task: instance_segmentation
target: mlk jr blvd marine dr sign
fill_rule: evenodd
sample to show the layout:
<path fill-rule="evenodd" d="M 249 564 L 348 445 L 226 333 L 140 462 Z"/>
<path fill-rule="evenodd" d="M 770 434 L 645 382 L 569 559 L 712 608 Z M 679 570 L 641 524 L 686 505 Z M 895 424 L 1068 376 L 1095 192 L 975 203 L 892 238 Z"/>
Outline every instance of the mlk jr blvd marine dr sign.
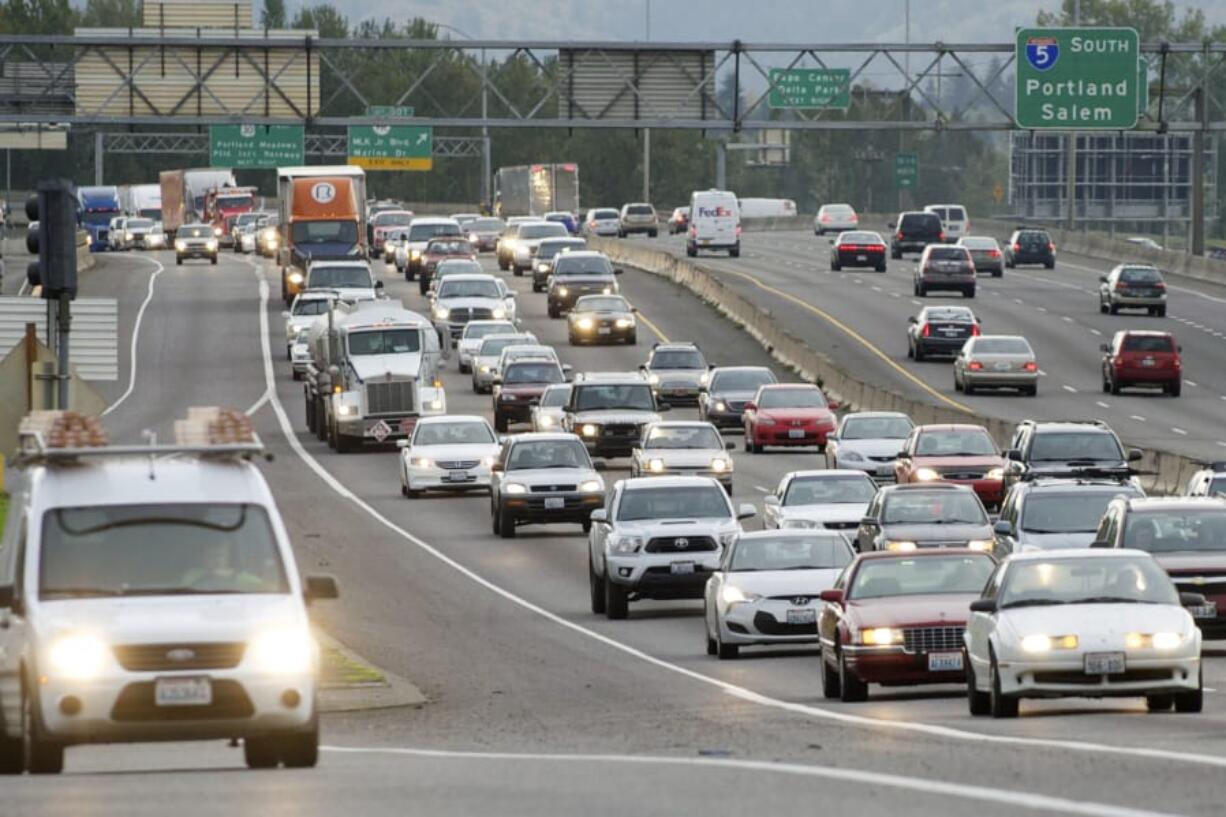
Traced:
<path fill-rule="evenodd" d="M 1022 129 L 1121 130 L 1135 128 L 1138 119 L 1139 77 L 1139 37 L 1135 28 L 1045 28 L 1019 30 L 1016 43 L 1016 123 Z"/>

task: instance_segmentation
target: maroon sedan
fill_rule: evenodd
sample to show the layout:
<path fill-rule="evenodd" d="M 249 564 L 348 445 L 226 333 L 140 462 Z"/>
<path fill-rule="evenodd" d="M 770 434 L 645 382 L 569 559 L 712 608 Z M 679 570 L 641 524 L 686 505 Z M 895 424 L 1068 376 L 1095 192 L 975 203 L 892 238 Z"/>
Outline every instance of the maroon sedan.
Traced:
<path fill-rule="evenodd" d="M 845 267 L 870 267 L 879 272 L 885 272 L 887 268 L 886 259 L 887 248 L 884 240 L 878 233 L 869 231 L 850 231 L 841 233 L 832 243 L 830 258 L 830 270 L 838 271 Z"/>
<path fill-rule="evenodd" d="M 875 552 L 860 555 L 844 572 L 833 588 L 819 594 L 825 604 L 818 619 L 824 697 L 856 702 L 867 700 L 869 683 L 891 686 L 965 682 L 963 635 L 972 601 L 979 597 L 997 562 L 988 554 L 965 549 L 937 549 L 905 552 Z"/>
<path fill-rule="evenodd" d="M 548 386 L 565 382 L 565 374 L 562 367 L 552 359 L 526 359 L 512 362 L 495 382 L 493 396 L 495 427 L 498 432 L 506 432 L 511 422 L 526 423 L 531 421 L 531 408 L 539 402 L 542 394 Z"/>
<path fill-rule="evenodd" d="M 1111 343 L 1099 346 L 1102 352 L 1102 389 L 1104 393 L 1119 394 L 1123 387 L 1160 387 L 1164 393 L 1177 397 L 1181 394 L 1182 375 L 1181 349 L 1171 333 L 1158 331 L 1122 330 L 1115 334 Z"/>
<path fill-rule="evenodd" d="M 421 271 L 418 277 L 421 295 L 425 295 L 429 289 L 429 285 L 439 262 L 446 259 L 458 258 L 476 260 L 477 252 L 467 239 L 453 236 L 436 238 L 429 241 L 423 252 L 421 260 Z"/>
<path fill-rule="evenodd" d="M 897 484 L 941 481 L 970 486 L 986 507 L 1000 507 L 1005 495 L 1004 478 L 1005 459 L 987 430 L 981 426 L 969 424 L 930 424 L 916 427 L 903 445 L 899 456 L 895 463 L 895 480 Z"/>
<path fill-rule="evenodd" d="M 828 435 L 835 430 L 836 420 L 833 410 L 839 405 L 829 400 L 817 386 L 805 384 L 771 384 L 760 387 L 753 400 L 745 404 L 742 421 L 745 429 L 745 451 L 760 453 L 764 446 L 817 446 L 819 451 L 824 451 Z"/>

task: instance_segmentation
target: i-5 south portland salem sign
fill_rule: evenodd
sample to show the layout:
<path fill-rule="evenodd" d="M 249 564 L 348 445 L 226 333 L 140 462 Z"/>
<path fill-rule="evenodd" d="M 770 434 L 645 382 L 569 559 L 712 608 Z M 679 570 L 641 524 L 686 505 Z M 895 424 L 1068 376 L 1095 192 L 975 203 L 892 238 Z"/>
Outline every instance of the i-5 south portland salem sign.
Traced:
<path fill-rule="evenodd" d="M 1129 28 L 1045 28 L 1018 30 L 1016 45 L 1016 123 L 1021 129 L 1124 130 L 1136 127 L 1138 116 L 1140 43 L 1137 30 Z"/>

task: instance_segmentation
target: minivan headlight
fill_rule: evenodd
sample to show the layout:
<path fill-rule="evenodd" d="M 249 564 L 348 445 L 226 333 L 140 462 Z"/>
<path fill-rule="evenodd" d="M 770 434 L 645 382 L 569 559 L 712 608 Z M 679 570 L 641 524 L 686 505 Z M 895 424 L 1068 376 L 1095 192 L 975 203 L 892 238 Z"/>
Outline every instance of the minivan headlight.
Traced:
<path fill-rule="evenodd" d="M 62 636 L 54 640 L 48 650 L 49 668 L 56 676 L 76 680 L 86 680 L 97 676 L 101 671 L 106 661 L 108 647 L 100 638 L 89 634 L 72 634 Z"/>
<path fill-rule="evenodd" d="M 248 656 L 254 666 L 260 671 L 278 674 L 301 674 L 309 672 L 313 666 L 315 654 L 315 644 L 310 634 L 303 628 L 270 630 L 263 632 L 252 641 L 248 649 Z"/>

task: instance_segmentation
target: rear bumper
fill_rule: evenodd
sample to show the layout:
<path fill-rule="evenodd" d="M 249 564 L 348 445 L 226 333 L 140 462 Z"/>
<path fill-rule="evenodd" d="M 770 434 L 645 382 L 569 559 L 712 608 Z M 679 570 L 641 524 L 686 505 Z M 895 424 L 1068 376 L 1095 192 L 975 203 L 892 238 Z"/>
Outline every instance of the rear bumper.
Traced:
<path fill-rule="evenodd" d="M 1122 383 L 1150 383 L 1159 384 L 1179 381 L 1181 377 L 1181 371 L 1172 369 L 1143 367 L 1118 367 L 1115 371 L 1115 381 Z"/>
<path fill-rule="evenodd" d="M 919 277 L 917 281 L 921 286 L 930 291 L 958 291 L 966 289 L 973 289 L 976 285 L 976 277 L 974 273 L 966 273 L 955 275 L 934 275 L 930 274 Z"/>
<path fill-rule="evenodd" d="M 777 446 L 824 446 L 827 441 L 827 436 L 835 430 L 831 427 L 816 427 L 810 426 L 801 428 L 782 426 L 763 427 L 759 425 L 754 427 L 752 433 L 752 442 L 762 445 Z M 793 431 L 802 431 L 804 436 L 798 437 L 791 436 Z"/>
<path fill-rule="evenodd" d="M 966 371 L 963 375 L 964 382 L 976 387 L 1011 387 L 1022 388 L 1036 385 L 1038 381 L 1038 372 L 1006 372 L 1002 373 L 992 372 L 974 372 Z"/>

